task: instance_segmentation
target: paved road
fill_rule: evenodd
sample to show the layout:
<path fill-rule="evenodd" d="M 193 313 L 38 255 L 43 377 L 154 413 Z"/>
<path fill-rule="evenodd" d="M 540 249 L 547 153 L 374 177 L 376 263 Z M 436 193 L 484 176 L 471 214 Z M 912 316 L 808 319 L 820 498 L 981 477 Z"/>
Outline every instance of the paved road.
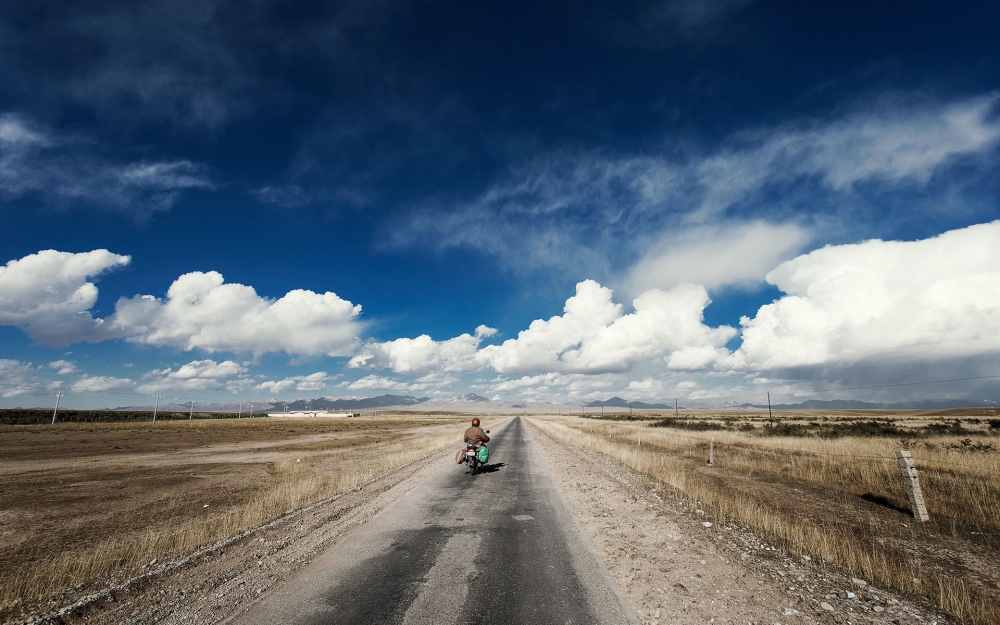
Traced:
<path fill-rule="evenodd" d="M 464 466 L 449 465 L 388 508 L 355 535 L 323 554 L 280 588 L 254 605 L 237 623 L 361 624 L 534 624 L 635 623 L 634 619 L 609 587 L 609 577 L 585 542 L 520 418 L 514 418 L 504 429 L 492 431 L 491 458 L 485 473 L 472 477 Z"/>

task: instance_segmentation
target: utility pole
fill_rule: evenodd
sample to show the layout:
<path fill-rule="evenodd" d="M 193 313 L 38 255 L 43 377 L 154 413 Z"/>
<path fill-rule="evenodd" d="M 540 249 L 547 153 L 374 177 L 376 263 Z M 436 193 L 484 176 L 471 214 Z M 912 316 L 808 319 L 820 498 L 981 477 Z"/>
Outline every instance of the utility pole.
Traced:
<path fill-rule="evenodd" d="M 158 409 L 158 405 L 159 399 L 164 396 L 159 395 L 155 395 L 156 401 L 154 406 L 153 423 L 155 425 Z"/>
<path fill-rule="evenodd" d="M 241 418 L 242 410 L 242 402 L 239 402 L 238 420 L 239 419 Z"/>
<path fill-rule="evenodd" d="M 630 418 L 632 415 L 632 401 L 629 402 L 629 406 L 630 412 L 629 411 Z"/>
<path fill-rule="evenodd" d="M 773 417 L 770 400 L 769 395 L 769 391 L 767 392 L 767 396 L 769 415 L 769 426 L 773 428 Z"/>
<path fill-rule="evenodd" d="M 679 399 L 675 398 L 675 417 L 679 416 L 678 415 L 678 400 Z"/>
<path fill-rule="evenodd" d="M 59 406 L 60 401 L 62 394 L 62 390 L 58 388 L 57 399 L 54 411 L 52 420 L 52 424 L 54 425 Z"/>
<path fill-rule="evenodd" d="M 189 416 L 189 420 L 193 419 L 194 400 L 192 400 L 191 403 L 191 411 Z"/>

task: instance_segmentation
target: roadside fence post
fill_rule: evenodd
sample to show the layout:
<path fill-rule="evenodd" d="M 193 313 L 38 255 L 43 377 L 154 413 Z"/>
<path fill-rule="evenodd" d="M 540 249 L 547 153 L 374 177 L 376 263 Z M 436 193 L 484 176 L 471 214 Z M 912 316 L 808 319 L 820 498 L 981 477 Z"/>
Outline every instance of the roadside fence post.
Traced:
<path fill-rule="evenodd" d="M 906 450 L 900 450 L 895 452 L 901 475 L 907 488 L 907 492 L 911 507 L 915 520 L 924 522 L 929 520 L 929 515 L 922 494 L 918 479 L 917 472 L 914 465 L 911 453 Z"/>
<path fill-rule="evenodd" d="M 60 401 L 62 394 L 62 390 L 58 388 L 57 399 L 53 415 L 52 422 L 52 426 L 55 423 Z"/>

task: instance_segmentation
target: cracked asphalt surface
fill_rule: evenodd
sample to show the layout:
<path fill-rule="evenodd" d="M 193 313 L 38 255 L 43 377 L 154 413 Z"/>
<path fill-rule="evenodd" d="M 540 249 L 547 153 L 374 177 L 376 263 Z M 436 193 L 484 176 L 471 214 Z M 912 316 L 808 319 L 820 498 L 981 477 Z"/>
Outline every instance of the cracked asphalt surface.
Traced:
<path fill-rule="evenodd" d="M 580 530 L 521 419 L 516 418 L 492 434 L 490 461 L 482 474 L 472 476 L 466 467 L 452 465 L 430 477 L 380 514 L 354 536 L 329 549 L 232 622 L 237 623 L 297 623 L 305 625 L 361 623 L 399 624 L 635 623 L 635 618 L 611 588 L 611 579 Z"/>

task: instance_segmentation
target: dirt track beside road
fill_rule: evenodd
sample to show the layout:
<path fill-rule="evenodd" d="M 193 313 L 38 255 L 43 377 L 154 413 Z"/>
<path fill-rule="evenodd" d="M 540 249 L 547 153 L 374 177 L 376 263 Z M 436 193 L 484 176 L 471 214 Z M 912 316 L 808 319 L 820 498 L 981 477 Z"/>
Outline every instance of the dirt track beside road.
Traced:
<path fill-rule="evenodd" d="M 0 620 L 73 602 L 77 598 L 140 574 L 150 559 L 172 558 L 246 529 L 239 516 L 269 521 L 289 507 L 299 507 L 333 494 L 321 480 L 357 481 L 373 470 L 371 454 L 396 440 L 430 440 L 441 431 L 462 431 L 454 418 L 407 418 L 392 420 L 350 419 L 246 420 L 111 424 L 94 423 L 4 427 L 0 458 L 0 589 Z M 303 503 L 271 511 L 251 509 L 276 489 L 301 486 Z M 200 528 L 205 539 L 191 534 Z"/>
<path fill-rule="evenodd" d="M 948 619 L 884 590 L 857 583 L 810 561 L 795 560 L 739 527 L 704 527 L 704 517 L 663 493 L 652 492 L 646 479 L 603 457 L 563 447 L 536 428 L 529 426 L 536 443 L 547 451 L 544 465 L 566 498 L 583 533 L 615 580 L 615 591 L 627 601 L 642 623 L 782 623 L 840 623 L 945 624 Z M 420 459 L 329 500 L 191 555 L 171 557 L 110 579 L 96 580 L 56 595 L 32 612 L 53 614 L 81 598 L 110 586 L 115 588 L 59 617 L 65 623 L 225 623 L 259 597 L 264 597 L 332 547 L 362 531 L 379 512 L 452 462 L 450 453 Z M 293 438 L 233 430 L 178 438 L 181 449 L 164 448 L 160 433 L 139 434 L 127 429 L 94 443 L 84 426 L 69 426 L 61 433 L 24 434 L 18 448 L 13 448 L 3 470 L 18 479 L 4 481 L 3 506 L 59 511 L 60 505 L 94 510 L 89 522 L 96 523 L 108 509 L 98 496 L 114 483 L 127 485 L 106 495 L 109 502 L 145 497 L 196 479 L 206 484 L 199 496 L 216 496 L 220 502 L 241 496 L 239 480 L 252 484 L 257 465 L 266 467 L 279 448 L 292 457 L 308 449 L 369 447 L 393 432 L 373 426 L 325 433 L 294 425 Z M 56 530 L 49 549 L 86 539 L 87 526 L 71 524 L 73 507 L 38 532 Z M 135 466 L 134 485 L 110 468 L 95 468 L 117 454 L 120 472 Z M 65 457 L 45 459 L 44 435 L 68 449 Z M 45 486 L 60 475 L 66 478 L 60 488 Z M 155 453 L 142 454 L 142 445 L 159 446 Z M 30 621 L 9 612 L 6 618 L 19 622 Z M 41 468 L 32 476 L 33 452 Z M 442 423 L 433 421 L 416 427 L 431 428 Z M 79 501 L 70 496 L 74 489 L 82 491 Z M 35 566 L 47 566 L 42 557 Z"/>
<path fill-rule="evenodd" d="M 813 562 L 796 560 L 760 540 L 744 528 L 709 524 L 693 510 L 659 495 L 645 478 L 604 457 L 564 446 L 532 425 L 531 430 L 539 444 L 554 452 L 546 455 L 547 464 L 574 511 L 585 534 L 616 581 L 616 589 L 644 625 L 703 623 L 742 625 L 748 623 L 867 623 L 941 625 L 950 622 L 946 617 L 891 593 L 866 584 L 864 588 L 850 579 Z"/>

